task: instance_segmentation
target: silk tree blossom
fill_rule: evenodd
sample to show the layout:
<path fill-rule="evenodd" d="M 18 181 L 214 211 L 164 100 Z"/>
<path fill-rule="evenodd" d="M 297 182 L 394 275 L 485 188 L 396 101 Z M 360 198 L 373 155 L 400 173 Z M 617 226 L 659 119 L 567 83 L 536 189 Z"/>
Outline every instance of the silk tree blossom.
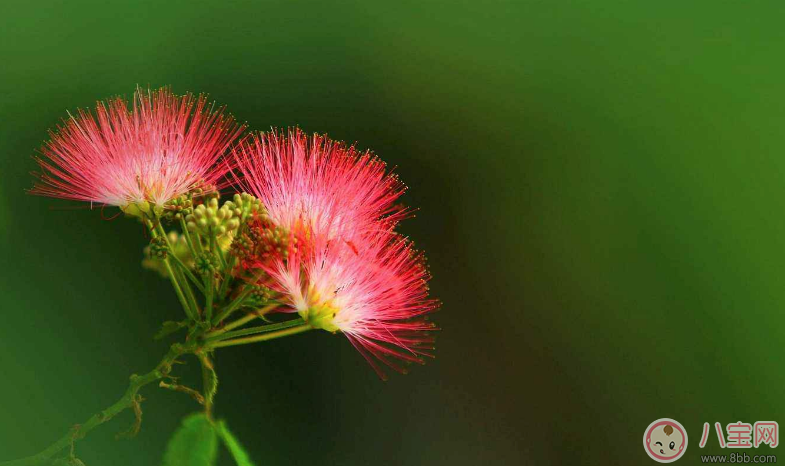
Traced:
<path fill-rule="evenodd" d="M 313 327 L 333 332 L 341 331 L 371 364 L 380 376 L 385 377 L 377 361 L 403 373 L 401 362 L 423 362 L 423 356 L 432 356 L 433 337 L 429 334 L 435 327 L 424 316 L 438 307 L 438 302 L 428 298 L 427 282 L 430 277 L 424 263 L 424 257 L 413 249 L 411 243 L 398 235 L 386 232 L 380 232 L 356 244 L 316 237 L 308 252 L 294 252 L 287 261 L 277 260 L 265 269 L 273 280 L 272 287 L 283 296 L 289 306 Z"/>
<path fill-rule="evenodd" d="M 297 128 L 285 134 L 274 131 L 251 136 L 233 151 L 235 183 L 261 200 L 273 222 L 280 227 L 295 231 L 324 235 L 328 240 L 339 236 L 351 242 L 354 237 L 390 229 L 408 213 L 396 202 L 406 188 L 393 173 L 387 172 L 385 163 L 368 152 L 362 153 L 353 148 L 319 135 L 308 136 Z"/>
<path fill-rule="evenodd" d="M 168 202 L 201 184 L 213 185 L 227 172 L 226 164 L 216 162 L 243 130 L 232 118 L 208 103 L 205 96 L 175 95 L 166 87 L 153 91 L 137 88 L 130 109 L 126 100 L 118 97 L 97 104 L 95 115 L 81 109 L 76 116 L 70 115 L 57 130 L 50 132 L 51 139 L 41 149 L 42 157 L 37 159 L 42 171 L 32 193 L 48 196 L 118 206 L 130 213 L 153 206 L 160 209 Z"/>
<path fill-rule="evenodd" d="M 428 275 L 422 255 L 415 252 L 411 244 L 392 230 L 407 211 L 395 203 L 405 189 L 398 179 L 387 171 L 384 163 L 367 152 L 362 153 L 318 135 L 307 136 L 299 130 L 292 130 L 286 135 L 276 132 L 254 135 L 233 151 L 235 184 L 259 197 L 266 210 L 265 217 L 249 225 L 248 243 L 255 252 L 246 256 L 245 264 L 265 272 L 261 282 L 278 293 L 289 310 L 297 312 L 311 327 L 344 334 L 383 377 L 379 362 L 403 372 L 402 362 L 423 362 L 423 357 L 431 355 L 433 339 L 429 332 L 435 328 L 424 316 L 439 305 L 428 297 Z"/>

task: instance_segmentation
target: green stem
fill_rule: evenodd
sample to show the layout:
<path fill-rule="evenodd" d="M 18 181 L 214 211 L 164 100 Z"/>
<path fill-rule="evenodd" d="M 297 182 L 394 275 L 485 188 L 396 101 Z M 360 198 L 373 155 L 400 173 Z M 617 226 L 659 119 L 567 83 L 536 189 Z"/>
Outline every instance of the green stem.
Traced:
<path fill-rule="evenodd" d="M 192 290 L 188 282 L 178 268 L 174 273 L 177 277 L 178 285 L 182 290 L 188 304 L 191 310 L 191 318 L 196 318 L 199 314 L 199 308 Z M 165 230 L 164 230 L 159 218 L 155 218 L 155 228 L 162 237 L 164 238 L 169 250 L 170 254 L 167 254 L 167 260 L 173 258 L 179 261 L 179 260 L 174 253 Z M 184 263 L 182 268 L 185 268 Z"/>
<path fill-rule="evenodd" d="M 135 375 L 131 376 L 129 385 L 124 395 L 117 401 L 107 408 L 97 413 L 62 437 L 44 450 L 35 455 L 17 460 L 0 463 L 0 466 L 34 466 L 48 464 L 52 457 L 75 442 L 82 439 L 91 431 L 98 426 L 108 421 L 127 408 L 132 407 L 136 399 L 138 391 L 144 386 L 162 378 L 170 373 L 172 365 L 178 357 L 194 351 L 196 347 L 174 344 L 155 369 L 141 376 Z"/>
<path fill-rule="evenodd" d="M 200 309 L 195 296 L 185 276 L 181 274 L 178 274 L 180 280 L 182 284 L 182 288 L 184 289 L 186 297 L 193 311 L 194 315 L 198 317 L 200 314 Z M 176 271 L 179 272 L 179 269 Z"/>
<path fill-rule="evenodd" d="M 216 236 L 214 233 L 211 233 L 210 240 L 210 246 L 212 250 L 216 253 L 219 258 L 222 268 L 225 269 L 226 267 L 226 261 L 221 248 L 217 243 Z"/>
<path fill-rule="evenodd" d="M 182 260 L 177 257 L 172 250 L 170 254 L 180 268 L 182 272 L 186 275 L 197 288 L 201 292 L 205 295 L 205 288 L 196 277 L 189 269 L 186 264 L 182 262 Z"/>
<path fill-rule="evenodd" d="M 206 291 L 205 296 L 206 300 L 205 307 L 205 321 L 210 322 L 212 317 L 213 303 L 214 281 L 214 272 L 208 271 L 205 278 L 205 285 Z"/>
<path fill-rule="evenodd" d="M 298 326 L 254 336 L 229 340 L 224 340 L 206 344 L 210 348 L 215 348 L 240 345 L 249 344 L 279 338 L 304 332 L 313 329 L 309 324 L 304 324 Z"/>
<path fill-rule="evenodd" d="M 259 326 L 222 333 L 206 339 L 207 344 L 208 343 L 226 340 L 231 338 L 261 333 L 265 333 L 289 328 L 304 324 L 305 320 L 301 319 L 295 319 L 279 323 Z"/>
<path fill-rule="evenodd" d="M 197 257 L 197 254 L 189 231 L 188 230 L 187 225 L 185 221 L 185 218 L 182 214 L 180 217 L 180 223 L 183 235 L 186 239 L 187 244 L 192 255 L 194 259 Z"/>
<path fill-rule="evenodd" d="M 215 316 L 212 321 L 213 325 L 216 325 L 229 315 L 236 310 L 247 297 L 247 296 L 253 292 L 254 286 L 249 284 L 244 288 L 232 302 L 222 311 Z"/>
<path fill-rule="evenodd" d="M 204 252 L 202 244 L 201 236 L 198 232 L 194 232 L 194 239 L 195 237 L 194 246 L 197 253 L 197 254 L 201 254 Z"/>
<path fill-rule="evenodd" d="M 227 262 L 226 267 L 224 268 L 222 280 L 218 296 L 221 298 L 225 298 L 229 288 L 229 285 L 233 279 L 232 274 L 232 270 L 234 266 L 235 259 L 235 255 L 230 253 Z"/>
<path fill-rule="evenodd" d="M 167 258 L 163 261 L 173 287 L 178 298 L 187 316 L 191 319 L 195 319 L 187 300 L 178 282 L 177 276 L 171 266 L 169 255 L 167 253 Z M 158 232 L 150 220 L 145 220 L 153 238 L 158 238 Z M 168 245 L 168 237 L 166 240 Z M 164 233 L 164 237 L 166 237 L 165 232 Z"/>
<path fill-rule="evenodd" d="M 225 325 L 223 328 L 207 333 L 205 336 L 209 338 L 218 335 L 225 333 L 229 331 L 264 315 L 281 305 L 278 303 L 273 303 L 255 311 L 249 313 L 245 316 L 235 321 Z"/>

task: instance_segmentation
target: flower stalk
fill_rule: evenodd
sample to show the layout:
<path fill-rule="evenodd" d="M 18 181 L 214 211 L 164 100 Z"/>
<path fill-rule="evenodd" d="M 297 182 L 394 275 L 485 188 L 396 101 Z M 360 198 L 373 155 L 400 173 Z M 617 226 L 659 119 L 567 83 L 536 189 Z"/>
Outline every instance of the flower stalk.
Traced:
<path fill-rule="evenodd" d="M 309 324 L 302 324 L 296 326 L 277 331 L 266 333 L 259 335 L 248 337 L 228 340 L 224 340 L 208 343 L 208 348 L 216 348 L 248 344 L 265 341 L 301 333 L 313 329 Z"/>
<path fill-rule="evenodd" d="M 175 291 L 181 299 L 181 303 L 184 303 L 184 307 L 187 316 L 191 319 L 196 319 L 200 313 L 198 305 L 190 287 L 179 267 L 172 267 L 173 258 L 179 260 L 174 253 L 170 242 L 166 232 L 161 224 L 160 217 L 154 216 L 153 220 L 148 220 L 147 223 L 153 238 L 160 237 L 164 239 L 169 252 L 164 261 Z"/>
<path fill-rule="evenodd" d="M 243 289 L 230 303 L 227 307 L 215 316 L 212 321 L 212 325 L 217 325 L 227 317 L 238 308 L 242 303 L 254 290 L 254 284 L 247 284 Z"/>
<path fill-rule="evenodd" d="M 228 324 L 217 330 L 208 333 L 204 336 L 209 339 L 214 336 L 222 334 L 236 328 L 240 327 L 253 320 L 262 317 L 276 308 L 280 307 L 279 303 L 275 302 L 267 305 L 258 310 L 254 311 L 239 319 Z"/>
<path fill-rule="evenodd" d="M 172 258 L 183 274 L 185 274 L 188 279 L 197 287 L 197 289 L 205 295 L 207 287 L 201 283 L 193 274 L 191 271 L 182 261 L 176 254 L 171 254 Z"/>
<path fill-rule="evenodd" d="M 169 278 L 175 292 L 186 314 L 189 319 L 195 319 L 195 316 L 181 288 L 177 277 L 170 263 L 169 254 L 167 256 L 163 262 Z M 145 222 L 147 225 L 153 238 L 158 238 L 158 232 L 151 221 L 146 219 Z"/>
<path fill-rule="evenodd" d="M 267 325 L 252 327 L 218 334 L 211 337 L 207 337 L 205 340 L 208 344 L 237 337 L 286 329 L 302 325 L 306 322 L 300 318 L 279 323 Z"/>

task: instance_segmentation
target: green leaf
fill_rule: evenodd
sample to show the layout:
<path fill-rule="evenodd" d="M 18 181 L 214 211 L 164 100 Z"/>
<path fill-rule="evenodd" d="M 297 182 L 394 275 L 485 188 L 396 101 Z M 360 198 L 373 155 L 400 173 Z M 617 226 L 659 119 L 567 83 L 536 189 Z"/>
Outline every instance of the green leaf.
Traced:
<path fill-rule="evenodd" d="M 222 420 L 217 423 L 216 430 L 223 443 L 229 451 L 234 459 L 236 464 L 239 466 L 255 466 L 240 443 L 228 429 L 225 422 Z"/>
<path fill-rule="evenodd" d="M 174 434 L 167 446 L 163 461 L 163 466 L 214 466 L 217 455 L 217 435 L 212 423 L 203 413 L 197 413 L 189 416 L 184 419 L 181 426 Z"/>
<path fill-rule="evenodd" d="M 170 334 L 171 334 L 186 326 L 188 324 L 184 321 L 180 322 L 169 321 L 165 321 L 162 325 L 158 332 L 155 334 L 154 339 L 159 340 Z"/>

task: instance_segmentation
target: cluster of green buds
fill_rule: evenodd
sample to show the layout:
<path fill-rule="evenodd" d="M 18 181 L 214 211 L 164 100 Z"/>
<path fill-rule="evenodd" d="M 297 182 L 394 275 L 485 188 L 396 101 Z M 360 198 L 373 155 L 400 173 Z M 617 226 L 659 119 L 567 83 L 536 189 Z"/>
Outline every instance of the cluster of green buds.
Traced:
<path fill-rule="evenodd" d="M 241 220 L 235 214 L 234 204 L 230 201 L 226 202 L 223 206 L 219 207 L 217 198 L 212 198 L 204 204 L 201 204 L 194 208 L 192 213 L 186 216 L 186 226 L 190 232 L 208 235 L 222 236 L 239 228 Z"/>
<path fill-rule="evenodd" d="M 267 287 L 260 285 L 254 285 L 253 290 L 249 296 L 243 301 L 243 305 L 247 307 L 251 307 L 256 308 L 263 306 L 269 302 L 274 295 L 274 291 Z"/>
<path fill-rule="evenodd" d="M 220 262 L 216 255 L 211 252 L 207 252 L 198 255 L 195 260 L 195 264 L 194 269 L 200 274 L 206 276 L 210 274 L 214 274 L 218 270 L 220 266 Z"/>
<path fill-rule="evenodd" d="M 186 238 L 176 232 L 169 232 L 166 238 L 159 236 L 152 239 L 149 245 L 144 248 L 144 257 L 142 261 L 143 268 L 155 271 L 164 277 L 168 277 L 168 273 L 166 268 L 164 262 L 168 254 L 173 254 L 185 264 L 191 267 L 194 263 L 194 259 L 190 251 Z"/>
<path fill-rule="evenodd" d="M 149 255 L 158 259 L 162 260 L 166 259 L 170 248 L 168 244 L 167 238 L 160 236 L 152 239 L 148 248 Z"/>
<path fill-rule="evenodd" d="M 166 215 L 175 220 L 179 220 L 192 213 L 193 211 L 193 198 L 189 195 L 185 195 L 175 198 L 166 205 Z"/>
<path fill-rule="evenodd" d="M 204 203 L 209 203 L 213 200 L 218 200 L 221 195 L 214 185 L 203 183 L 199 183 L 189 192 L 173 199 L 166 204 L 164 212 L 162 216 L 170 220 L 178 220 L 194 213 L 194 207 Z"/>
<path fill-rule="evenodd" d="M 269 220 L 268 214 L 262 203 L 258 198 L 246 193 L 235 194 L 232 200 L 226 202 L 224 206 L 228 206 L 232 211 L 235 217 L 244 223 L 250 218 L 257 218 L 263 221 Z"/>

